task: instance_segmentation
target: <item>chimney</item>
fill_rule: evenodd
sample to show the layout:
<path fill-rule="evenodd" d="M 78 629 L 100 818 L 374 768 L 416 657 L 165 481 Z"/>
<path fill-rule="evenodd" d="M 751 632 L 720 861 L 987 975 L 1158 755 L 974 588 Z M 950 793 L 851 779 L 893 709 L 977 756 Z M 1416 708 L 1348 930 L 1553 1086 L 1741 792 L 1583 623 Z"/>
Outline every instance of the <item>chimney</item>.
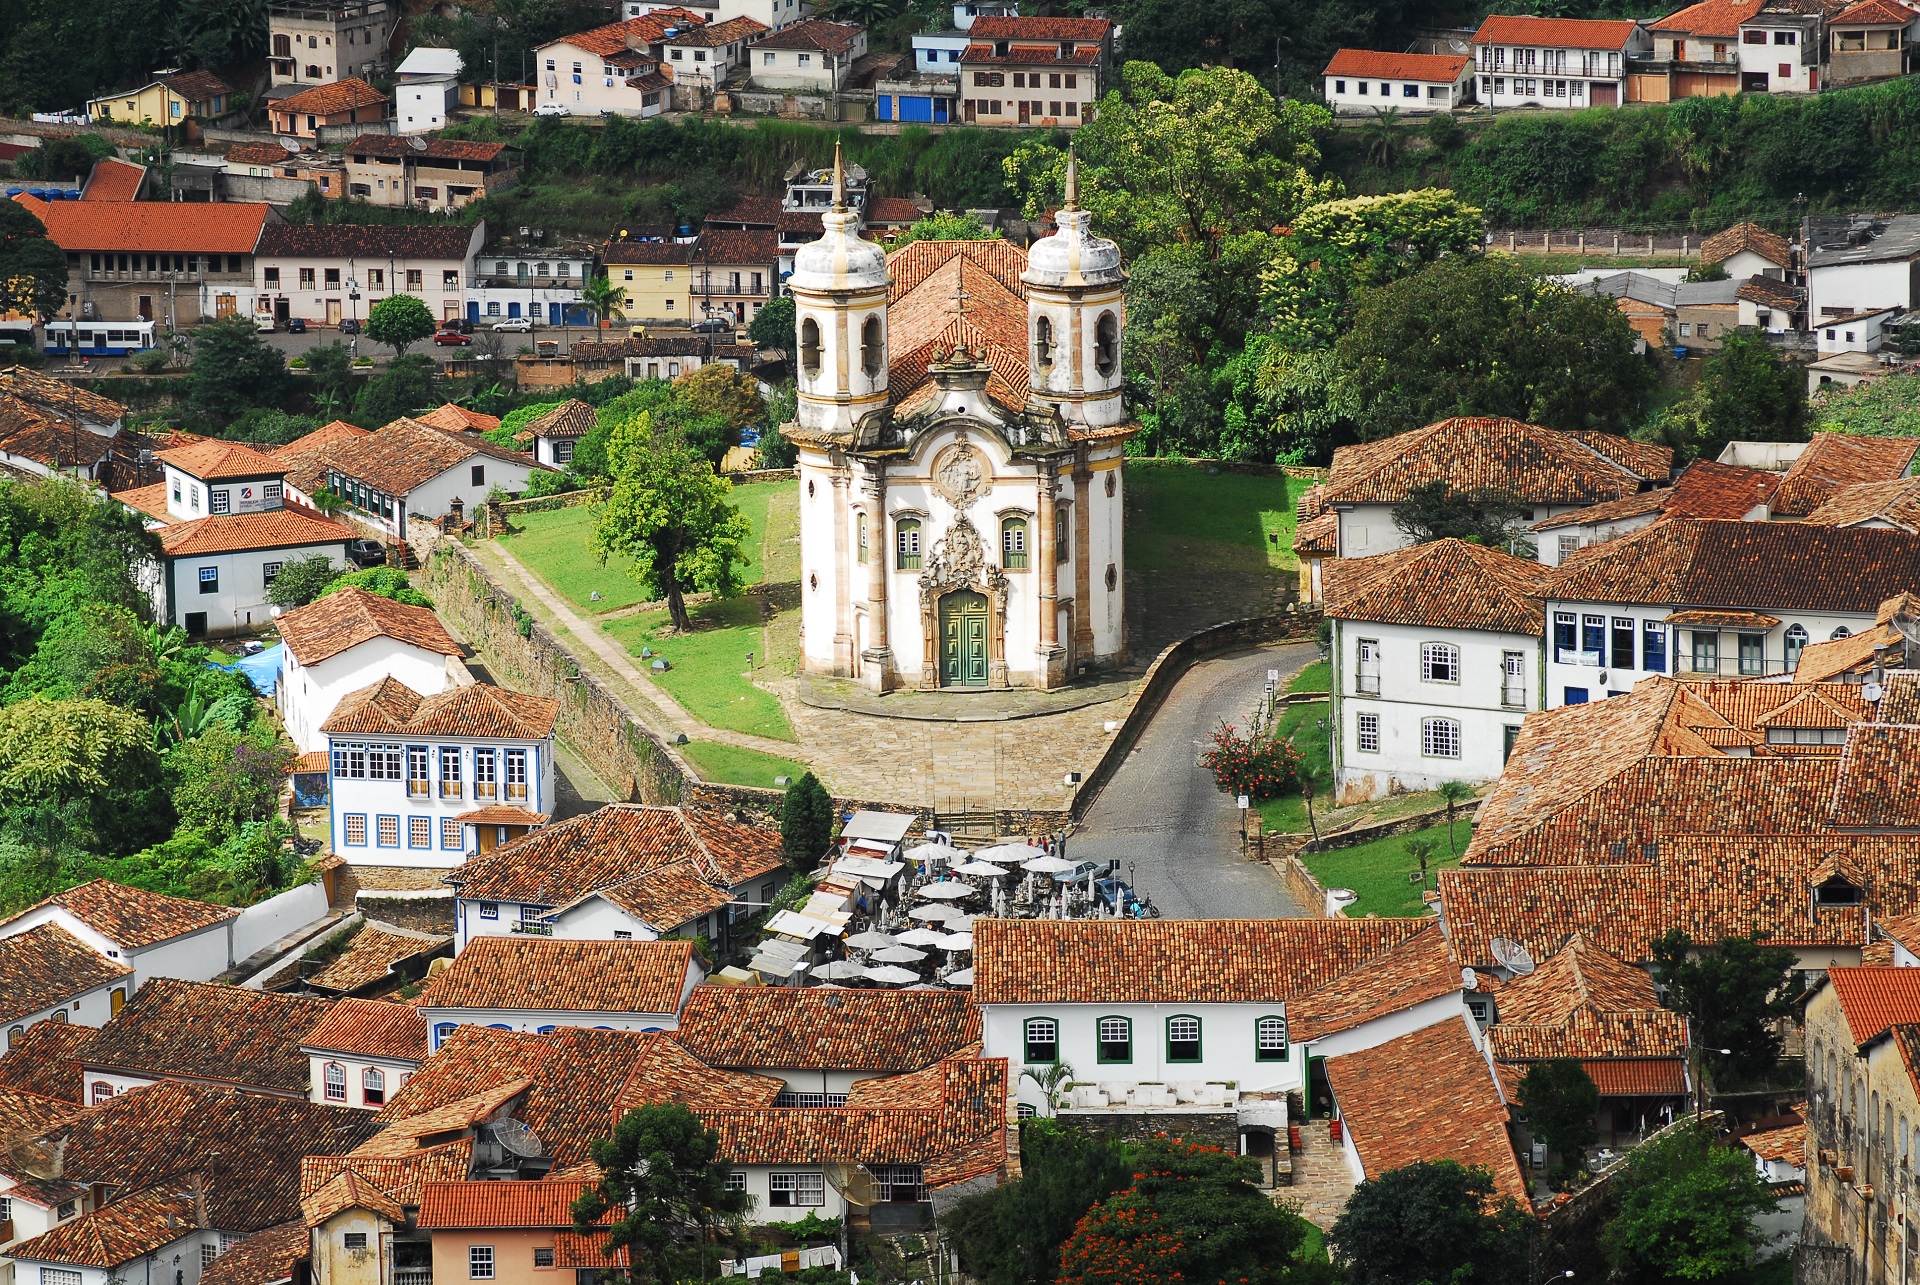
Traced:
<path fill-rule="evenodd" d="M 190 1176 L 190 1189 L 193 1201 L 195 1226 L 201 1229 L 208 1229 L 210 1225 L 206 1203 L 206 1188 L 204 1174 L 196 1172 Z"/>

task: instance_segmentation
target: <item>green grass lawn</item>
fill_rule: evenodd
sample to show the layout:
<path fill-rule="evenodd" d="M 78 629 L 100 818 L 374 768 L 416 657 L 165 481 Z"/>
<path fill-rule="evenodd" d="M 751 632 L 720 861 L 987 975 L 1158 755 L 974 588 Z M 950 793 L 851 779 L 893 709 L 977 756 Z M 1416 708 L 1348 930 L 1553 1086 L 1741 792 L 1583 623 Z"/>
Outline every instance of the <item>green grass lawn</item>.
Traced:
<path fill-rule="evenodd" d="M 753 654 L 755 667 L 767 662 L 761 622 L 761 598 L 754 596 L 714 601 L 692 609 L 693 631 L 686 634 L 671 634 L 665 610 L 651 610 L 605 623 L 604 628 L 647 668 L 653 657 L 640 657 L 644 648 L 667 660 L 671 668 L 663 672 L 648 670 L 651 677 L 693 716 L 710 726 L 787 741 L 797 740 L 776 696 L 753 685 L 748 676 L 748 654 Z"/>
<path fill-rule="evenodd" d="M 784 776 L 796 781 L 807 769 L 803 763 L 751 749 L 713 742 L 692 741 L 678 748 L 707 781 L 738 785 L 776 788 L 776 778 Z"/>
<path fill-rule="evenodd" d="M 612 556 L 603 564 L 587 548 L 601 510 L 599 505 L 584 506 L 519 515 L 513 519 L 514 532 L 503 538 L 509 552 L 547 585 L 580 610 L 600 615 L 647 600 L 646 592 L 630 573 L 632 559 Z M 759 584 L 765 573 L 769 511 L 797 523 L 797 482 L 763 482 L 734 487 L 734 502 L 753 527 L 744 548 L 750 558 L 742 571 L 744 584 Z"/>
<path fill-rule="evenodd" d="M 1324 773 L 1330 773 L 1330 755 L 1327 730 L 1319 724 L 1328 717 L 1328 705 L 1313 703 L 1288 706 L 1282 713 L 1274 731 L 1278 737 L 1291 740 L 1304 759 L 1318 764 Z M 1304 798 L 1296 792 L 1263 801 L 1257 804 L 1267 833 L 1308 833 L 1310 829 Z M 1327 793 L 1315 795 L 1316 814 L 1323 819 L 1332 805 L 1330 788 Z"/>
<path fill-rule="evenodd" d="M 1237 570 L 1287 571 L 1297 566 L 1291 547 L 1296 525 L 1296 502 L 1310 483 L 1303 479 L 1281 476 L 1254 476 L 1223 471 L 1212 475 L 1202 466 L 1138 458 L 1127 462 L 1127 485 L 1133 498 L 1132 509 L 1145 520 L 1128 524 L 1125 555 L 1129 569 L 1169 571 L 1202 566 L 1211 574 L 1230 574 Z"/>
<path fill-rule="evenodd" d="M 1286 693 L 1328 693 L 1330 689 L 1330 660 L 1322 659 L 1307 665 L 1287 682 L 1285 689 Z"/>
<path fill-rule="evenodd" d="M 1407 851 L 1408 840 L 1422 838 L 1432 841 L 1436 848 L 1428 863 L 1427 888 L 1433 888 L 1437 870 L 1458 865 L 1458 855 L 1450 854 L 1445 823 L 1413 835 L 1399 836 L 1337 851 L 1302 854 L 1301 860 L 1325 888 L 1351 888 L 1359 897 L 1345 912 L 1351 917 L 1362 917 L 1370 913 L 1385 916 L 1412 916 L 1426 913 L 1419 885 L 1410 881 L 1410 876 L 1419 870 L 1418 859 Z M 1462 819 L 1455 824 L 1455 843 L 1464 851 L 1469 837 L 1469 825 Z"/>

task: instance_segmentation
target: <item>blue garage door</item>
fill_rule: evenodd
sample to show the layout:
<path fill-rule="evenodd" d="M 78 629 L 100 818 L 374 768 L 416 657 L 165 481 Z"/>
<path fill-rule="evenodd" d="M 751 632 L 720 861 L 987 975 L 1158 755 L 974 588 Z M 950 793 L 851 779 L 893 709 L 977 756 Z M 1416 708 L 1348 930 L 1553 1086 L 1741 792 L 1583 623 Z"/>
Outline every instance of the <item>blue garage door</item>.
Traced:
<path fill-rule="evenodd" d="M 899 100 L 899 119 L 908 122 L 924 122 L 931 123 L 933 119 L 933 101 L 931 97 L 921 96 L 901 96 Z"/>
<path fill-rule="evenodd" d="M 893 97 L 888 95 L 878 95 L 877 100 L 877 120 L 888 121 L 894 119 L 892 111 Z"/>

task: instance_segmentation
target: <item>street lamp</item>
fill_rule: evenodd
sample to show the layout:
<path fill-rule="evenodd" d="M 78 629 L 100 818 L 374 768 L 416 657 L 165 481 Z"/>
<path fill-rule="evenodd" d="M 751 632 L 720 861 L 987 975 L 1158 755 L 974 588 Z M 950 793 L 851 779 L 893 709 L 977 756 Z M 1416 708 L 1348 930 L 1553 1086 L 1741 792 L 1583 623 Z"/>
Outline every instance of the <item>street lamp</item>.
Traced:
<path fill-rule="evenodd" d="M 1732 1050 L 1728 1048 L 1714 1048 L 1705 1046 L 1689 1045 L 1690 1050 L 1694 1053 L 1694 1088 L 1696 1117 L 1704 1117 L 1706 1099 L 1704 1089 L 1703 1060 L 1700 1055 L 1706 1052 L 1713 1052 L 1723 1056 L 1732 1056 Z"/>

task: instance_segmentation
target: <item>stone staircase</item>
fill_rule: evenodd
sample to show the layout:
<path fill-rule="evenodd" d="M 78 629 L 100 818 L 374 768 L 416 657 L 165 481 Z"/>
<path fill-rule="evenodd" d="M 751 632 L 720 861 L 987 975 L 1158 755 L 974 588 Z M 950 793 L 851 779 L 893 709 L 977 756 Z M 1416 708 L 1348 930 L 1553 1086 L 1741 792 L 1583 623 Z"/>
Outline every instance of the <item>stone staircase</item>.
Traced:
<path fill-rule="evenodd" d="M 1301 1214 L 1323 1230 L 1331 1229 L 1356 1184 L 1349 1171 L 1343 1145 L 1329 1139 L 1329 1122 L 1323 1119 L 1299 1121 L 1303 1149 L 1292 1156 L 1291 1186 L 1274 1189 L 1279 1202 L 1299 1204 Z"/>

